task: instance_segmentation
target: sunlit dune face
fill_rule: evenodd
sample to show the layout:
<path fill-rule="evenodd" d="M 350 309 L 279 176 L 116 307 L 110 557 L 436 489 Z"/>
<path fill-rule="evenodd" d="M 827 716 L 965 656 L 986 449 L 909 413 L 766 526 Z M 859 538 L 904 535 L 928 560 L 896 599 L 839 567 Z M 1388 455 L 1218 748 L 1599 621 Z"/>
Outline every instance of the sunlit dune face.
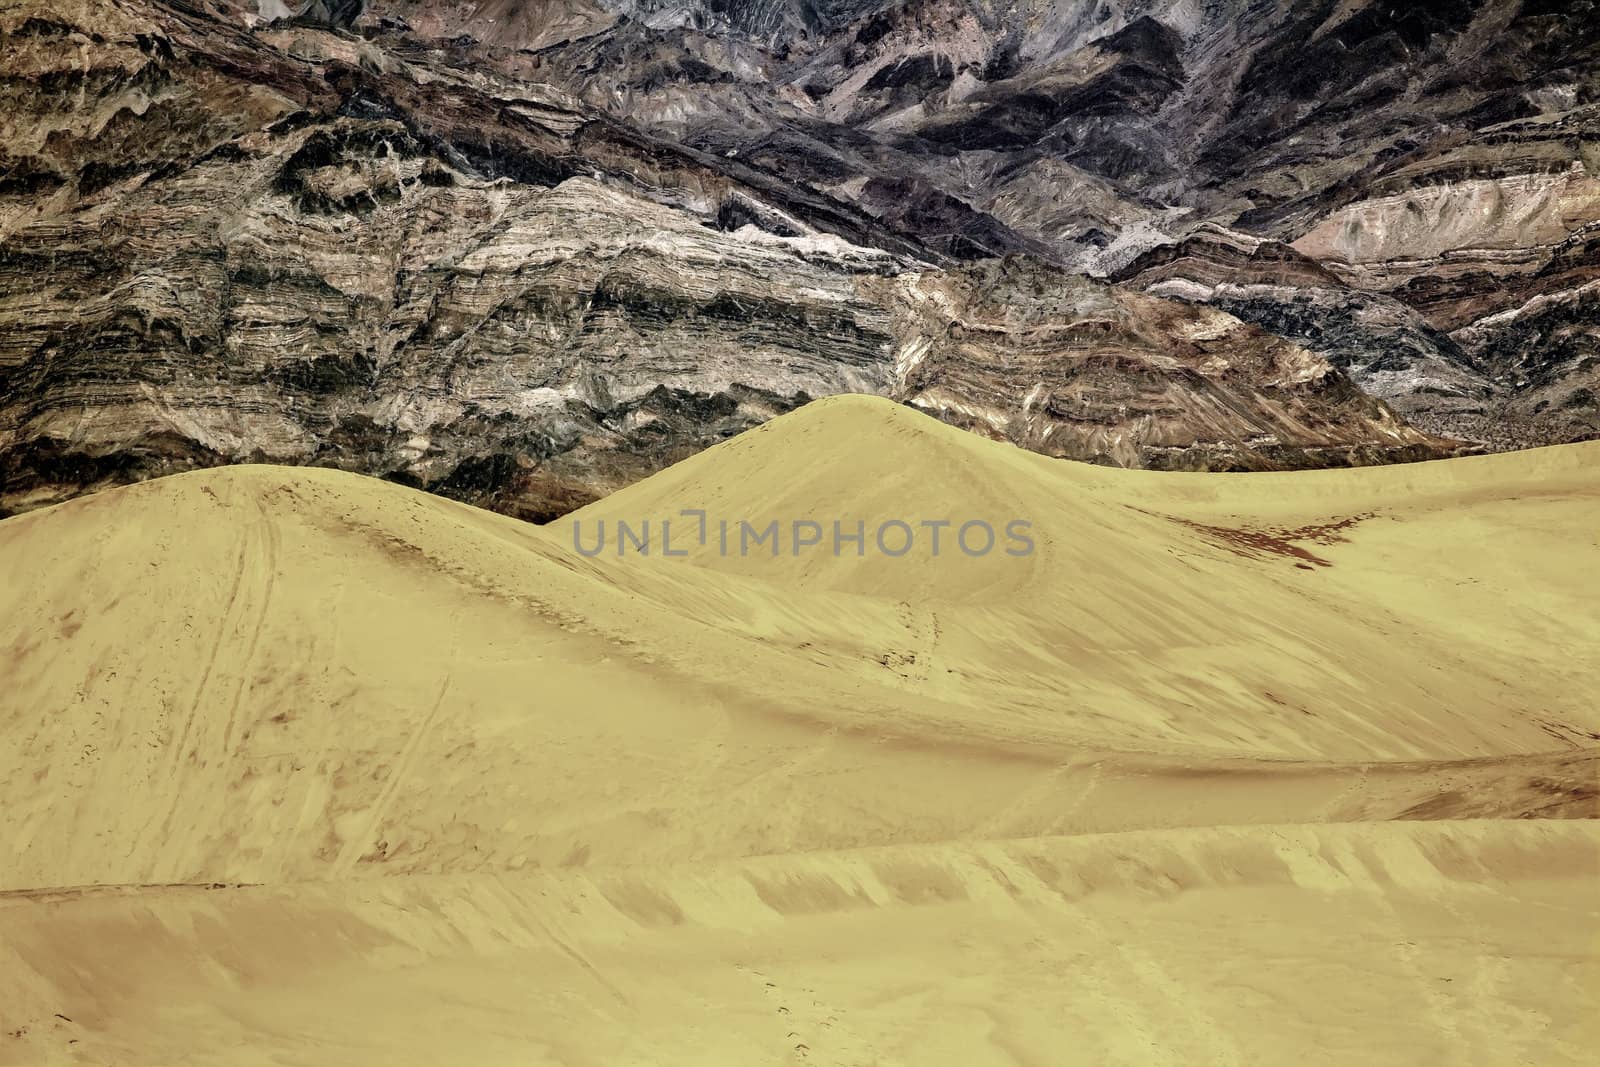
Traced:
<path fill-rule="evenodd" d="M 0 1006 L 0 1062 L 855 1063 L 1578 1063 L 1594 1040 L 1599 715 L 1590 696 L 1600 661 L 1600 447 L 1589 445 L 1373 470 L 1273 475 L 1162 475 L 1068 465 L 963 433 L 885 401 L 846 396 L 812 404 L 542 528 L 348 473 L 267 467 L 196 471 L 0 521 Z M 659 531 L 688 510 L 709 524 L 667 555 Z M 723 519 L 781 536 L 725 551 L 716 532 Z M 959 529 L 980 520 L 998 534 L 991 551 L 964 551 Z M 914 534 L 905 551 L 886 552 L 875 532 L 897 522 Z M 832 544 L 833 523 L 865 526 L 866 544 Z M 1004 539 L 1010 522 L 1026 522 L 1030 550 Z"/>

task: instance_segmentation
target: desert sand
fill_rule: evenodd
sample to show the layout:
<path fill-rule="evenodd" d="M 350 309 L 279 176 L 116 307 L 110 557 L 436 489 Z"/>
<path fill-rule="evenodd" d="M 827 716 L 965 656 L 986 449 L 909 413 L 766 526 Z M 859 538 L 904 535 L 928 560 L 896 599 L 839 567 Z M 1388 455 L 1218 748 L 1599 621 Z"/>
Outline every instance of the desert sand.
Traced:
<path fill-rule="evenodd" d="M 1368 470 L 1166 476 L 1057 462 L 953 429 L 887 401 L 842 396 L 809 405 L 542 528 L 350 473 L 264 466 L 194 471 L 0 521 L 0 1063 L 832 1064 L 1583 1064 L 1600 1040 L 1600 514 L 1600 443 Z M 676 537 L 681 508 L 748 522 L 935 520 L 1027 521 L 1036 546 L 1028 556 L 828 551 L 740 553 Z M 579 553 L 572 534 L 617 522 L 673 521 L 678 557 Z"/>

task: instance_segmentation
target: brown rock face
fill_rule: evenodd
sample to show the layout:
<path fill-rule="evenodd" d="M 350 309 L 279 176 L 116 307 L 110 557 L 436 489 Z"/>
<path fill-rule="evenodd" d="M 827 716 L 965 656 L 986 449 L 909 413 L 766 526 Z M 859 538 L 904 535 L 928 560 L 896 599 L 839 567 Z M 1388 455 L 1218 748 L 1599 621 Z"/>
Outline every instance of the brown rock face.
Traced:
<path fill-rule="evenodd" d="M 1326 356 L 1423 425 L 1500 448 L 1577 439 L 1600 433 L 1595 387 L 1600 350 L 1595 274 L 1600 168 L 1600 22 L 1593 4 L 1495 0 L 1416 4 L 1335 0 L 1201 4 L 1156 0 L 1090 5 L 1027 0 L 880 2 L 645 3 L 611 2 L 634 19 L 547 51 L 543 69 L 590 100 L 692 143 L 798 175 L 963 258 L 1018 250 L 1142 286 L 1152 265 L 1161 293 L 1214 303 Z M 1318 272 L 1263 284 L 1262 266 L 1286 245 Z M 1232 257 L 1195 252 L 1222 231 L 1259 247 L 1231 274 Z"/>
<path fill-rule="evenodd" d="M 1321 357 L 1218 311 L 1119 290 L 1025 260 L 1007 260 L 902 281 L 894 296 L 902 337 L 895 395 L 949 422 L 1006 439 L 1043 454 L 1129 467 L 1183 470 L 1242 470 L 1353 465 L 1435 457 L 1446 444 L 1417 432 L 1359 390 Z"/>
<path fill-rule="evenodd" d="M 1287 245 L 1216 227 L 1205 227 L 1177 243 L 1159 246 L 1142 255 L 1124 274 L 1125 284 L 1149 293 L 1219 308 L 1285 337 L 1294 337 L 1347 372 L 1362 389 L 1381 397 L 1412 423 L 1450 435 L 1483 426 L 1482 412 L 1496 401 L 1497 390 L 1490 374 L 1466 350 L 1414 308 L 1391 295 L 1351 289 L 1336 272 Z"/>
<path fill-rule="evenodd" d="M 0 508 L 21 510 L 109 484 L 202 465 L 258 460 L 326 465 L 383 475 L 532 519 L 550 518 L 815 396 L 849 391 L 886 394 L 1046 453 L 1131 466 L 1265 468 L 1418 458 L 1450 447 L 1406 426 L 1321 358 L 1220 313 L 1110 288 L 1021 257 L 954 267 L 971 243 L 929 241 L 921 191 L 885 213 L 744 160 L 658 139 L 462 45 L 430 45 L 394 29 L 370 39 L 284 23 L 255 25 L 237 11 L 106 0 L 47 5 L 31 0 L 4 13 L 0 134 Z M 970 221 L 974 208 L 951 198 L 944 218 Z"/>

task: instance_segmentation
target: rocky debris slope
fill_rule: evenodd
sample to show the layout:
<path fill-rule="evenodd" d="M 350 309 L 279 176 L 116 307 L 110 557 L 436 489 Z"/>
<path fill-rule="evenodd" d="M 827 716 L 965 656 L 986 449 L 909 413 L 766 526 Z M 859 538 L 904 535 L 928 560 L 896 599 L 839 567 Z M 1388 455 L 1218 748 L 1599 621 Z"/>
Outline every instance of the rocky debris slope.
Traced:
<path fill-rule="evenodd" d="M 48 7 L 33 1 L 0 18 L 4 48 L 0 266 L 0 507 L 22 510 L 100 486 L 190 467 L 245 461 L 321 464 L 378 474 L 537 520 L 559 514 L 815 396 L 844 392 L 888 394 L 1047 453 L 1126 465 L 1197 468 L 1318 466 L 1442 455 L 1451 446 L 1408 427 L 1320 357 L 1218 313 L 1124 292 L 1021 258 L 958 267 L 949 249 L 772 170 L 645 135 L 555 88 L 479 63 L 468 48 L 389 31 L 372 40 L 281 22 L 251 26 L 234 12 L 122 0 L 82 0 Z"/>

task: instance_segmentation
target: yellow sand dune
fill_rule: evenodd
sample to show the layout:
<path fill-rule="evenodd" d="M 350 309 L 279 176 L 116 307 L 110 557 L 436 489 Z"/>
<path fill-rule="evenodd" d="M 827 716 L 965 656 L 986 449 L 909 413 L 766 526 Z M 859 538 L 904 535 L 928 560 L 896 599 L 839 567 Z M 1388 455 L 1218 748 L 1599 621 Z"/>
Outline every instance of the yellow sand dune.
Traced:
<path fill-rule="evenodd" d="M 1062 464 L 968 435 L 881 400 L 847 396 L 814 403 L 542 529 L 352 474 L 259 466 L 195 472 L 103 494 L 0 522 L 0 1006 L 0 1063 L 73 1056 L 90 1062 L 901 1063 L 1273 1063 L 1278 1062 L 1577 1063 L 1597 1035 L 1582 1009 L 1597 994 L 1600 705 L 1600 444 L 1382 469 L 1251 476 L 1163 475 Z M 898 520 L 919 540 L 903 557 L 885 556 L 873 532 Z M 969 557 L 954 538 L 977 519 L 997 532 L 994 550 Z M 617 522 L 652 532 L 649 555 L 617 548 Z M 778 533 L 741 553 L 741 523 Z M 833 553 L 832 523 L 867 536 Z M 935 558 L 924 521 L 944 521 Z"/>
<path fill-rule="evenodd" d="M 0 900 L 7 963 L 0 973 L 9 1026 L 28 1026 L 28 1039 L 5 1046 L 15 1060 L 74 1054 L 89 1062 L 336 1064 L 887 1064 L 934 1065 L 1453 1064 L 1590 1064 L 1596 1035 L 1593 888 L 1600 849 L 1592 823 L 1509 821 L 1201 829 L 807 854 L 700 865 L 358 880 L 234 889 L 178 888 Z"/>

